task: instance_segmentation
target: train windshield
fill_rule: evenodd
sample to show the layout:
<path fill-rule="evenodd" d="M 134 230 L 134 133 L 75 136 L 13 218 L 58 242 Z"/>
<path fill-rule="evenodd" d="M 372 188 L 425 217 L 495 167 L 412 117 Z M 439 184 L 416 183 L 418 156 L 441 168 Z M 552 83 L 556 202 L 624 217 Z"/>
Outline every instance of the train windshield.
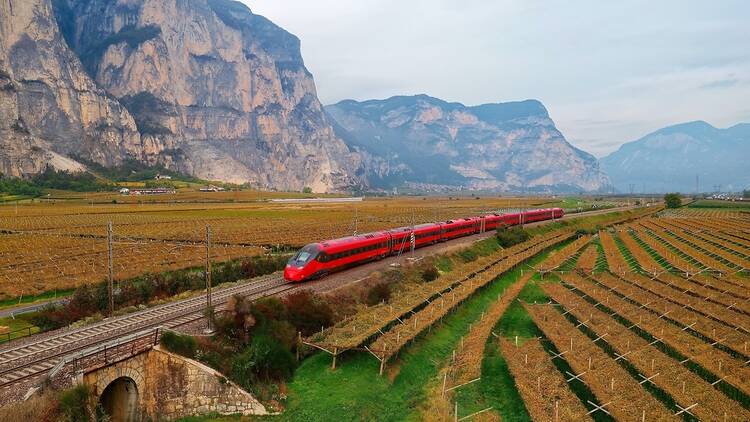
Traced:
<path fill-rule="evenodd" d="M 297 266 L 302 266 L 306 264 L 316 258 L 319 252 L 319 248 L 316 244 L 312 244 L 304 247 L 293 257 L 289 260 L 289 264 Z"/>

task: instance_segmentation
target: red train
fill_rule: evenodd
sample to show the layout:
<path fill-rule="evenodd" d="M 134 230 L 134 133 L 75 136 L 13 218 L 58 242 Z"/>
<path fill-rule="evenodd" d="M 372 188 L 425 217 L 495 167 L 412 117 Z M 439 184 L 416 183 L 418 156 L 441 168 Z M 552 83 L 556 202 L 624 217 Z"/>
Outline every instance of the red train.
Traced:
<path fill-rule="evenodd" d="M 284 271 L 285 279 L 292 282 L 299 282 L 319 278 L 339 270 L 400 253 L 410 251 L 413 232 L 415 248 L 496 229 L 499 226 L 510 226 L 560 218 L 565 214 L 561 208 L 549 208 L 502 215 L 493 214 L 434 223 L 428 223 L 410 227 L 405 227 L 336 239 L 310 244 L 304 247 L 288 261 Z"/>

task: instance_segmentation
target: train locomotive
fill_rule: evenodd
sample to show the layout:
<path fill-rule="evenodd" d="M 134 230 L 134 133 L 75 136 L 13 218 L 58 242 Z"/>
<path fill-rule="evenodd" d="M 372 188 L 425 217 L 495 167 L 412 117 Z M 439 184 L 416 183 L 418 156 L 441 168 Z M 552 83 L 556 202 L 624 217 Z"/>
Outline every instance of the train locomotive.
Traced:
<path fill-rule="evenodd" d="M 291 282 L 301 282 L 323 277 L 331 273 L 368 262 L 381 259 L 411 250 L 412 244 L 417 248 L 466 236 L 477 234 L 496 229 L 501 226 L 511 226 L 561 218 L 565 215 L 561 208 L 549 208 L 506 214 L 492 214 L 399 228 L 329 240 L 304 246 L 288 262 L 284 271 L 284 278 Z"/>

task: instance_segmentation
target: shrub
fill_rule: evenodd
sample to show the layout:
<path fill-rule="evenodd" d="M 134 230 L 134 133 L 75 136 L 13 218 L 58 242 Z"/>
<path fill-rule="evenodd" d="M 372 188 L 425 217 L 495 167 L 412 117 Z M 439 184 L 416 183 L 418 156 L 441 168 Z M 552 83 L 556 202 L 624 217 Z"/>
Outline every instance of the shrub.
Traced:
<path fill-rule="evenodd" d="M 89 386 L 81 384 L 75 387 L 62 393 L 60 397 L 59 408 L 64 421 L 73 422 L 90 422 L 90 409 L 92 394 Z"/>
<path fill-rule="evenodd" d="M 498 242 L 502 247 L 506 248 L 523 242 L 529 239 L 530 235 L 521 227 L 515 226 L 516 227 L 504 228 L 498 228 L 496 235 Z"/>
<path fill-rule="evenodd" d="M 390 299 L 391 295 L 390 284 L 382 282 L 373 285 L 367 292 L 365 302 L 371 306 L 381 302 L 386 302 Z"/>
<path fill-rule="evenodd" d="M 478 257 L 477 253 L 474 250 L 470 249 L 465 249 L 461 251 L 456 254 L 466 263 L 475 261 Z"/>
<path fill-rule="evenodd" d="M 438 278 L 440 274 L 437 268 L 433 266 L 430 267 L 423 271 L 422 275 L 422 279 L 426 282 L 434 281 L 434 280 Z"/>
<path fill-rule="evenodd" d="M 285 255 L 280 255 L 276 256 L 259 256 L 250 258 L 243 261 L 240 266 L 242 276 L 245 278 L 250 278 L 273 273 L 274 272 L 282 270 L 286 264 L 289 256 Z"/>
<path fill-rule="evenodd" d="M 252 304 L 250 312 L 257 320 L 263 322 L 271 320 L 286 320 L 287 316 L 286 307 L 282 301 L 276 297 L 269 297 L 260 299 Z"/>
<path fill-rule="evenodd" d="M 0 421 L 14 421 L 18 422 L 33 421 L 57 421 L 63 419 L 59 413 L 59 393 L 48 389 L 39 394 L 32 395 L 27 401 L 18 401 L 9 403 L 0 408 Z"/>
<path fill-rule="evenodd" d="M 334 316 L 333 310 L 329 304 L 310 290 L 305 289 L 288 295 L 283 300 L 287 309 L 288 321 L 299 331 L 307 337 L 323 327 L 333 326 Z"/>
<path fill-rule="evenodd" d="M 194 268 L 181 269 L 157 274 L 145 274 L 129 280 L 124 280 L 119 283 L 120 287 L 114 298 L 116 308 L 139 305 L 166 297 L 174 296 L 187 291 L 202 289 L 205 284 L 204 273 Z M 76 289 L 68 303 L 46 307 L 33 316 L 34 324 L 44 331 L 60 328 L 95 314 L 108 312 L 108 300 L 107 283 L 103 282 L 93 285 L 84 285 Z M 237 281 L 252 276 L 268 274 L 284 268 L 288 255 L 254 257 L 243 261 L 230 261 L 214 265 L 212 274 L 214 285 Z"/>
<path fill-rule="evenodd" d="M 295 357 L 287 347 L 265 330 L 254 335 L 249 346 L 239 355 L 234 358 L 232 364 L 232 378 L 246 389 L 251 389 L 253 382 L 258 379 L 266 380 L 277 379 L 286 379 L 290 377 L 296 365 Z"/>
<path fill-rule="evenodd" d="M 160 344 L 171 352 L 190 358 L 195 358 L 197 349 L 197 342 L 193 337 L 185 335 L 178 334 L 171 331 L 165 331 L 160 338 Z"/>

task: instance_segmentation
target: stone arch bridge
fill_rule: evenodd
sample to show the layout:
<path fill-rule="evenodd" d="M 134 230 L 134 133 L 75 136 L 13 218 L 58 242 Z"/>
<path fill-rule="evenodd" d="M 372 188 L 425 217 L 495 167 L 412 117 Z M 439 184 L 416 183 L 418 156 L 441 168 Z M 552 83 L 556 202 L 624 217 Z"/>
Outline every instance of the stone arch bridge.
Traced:
<path fill-rule="evenodd" d="M 263 415 L 268 414 L 264 406 L 249 393 L 227 379 L 220 373 L 196 361 L 165 351 L 157 345 L 138 348 L 133 347 L 128 354 L 110 352 L 104 359 L 91 359 L 75 362 L 76 369 L 75 382 L 90 385 L 99 400 L 100 409 L 104 410 L 113 422 L 136 422 L 144 420 L 167 420 L 210 413 L 227 414 Z M 150 338 L 158 338 L 158 333 Z M 102 350 L 96 352 L 101 355 Z"/>

